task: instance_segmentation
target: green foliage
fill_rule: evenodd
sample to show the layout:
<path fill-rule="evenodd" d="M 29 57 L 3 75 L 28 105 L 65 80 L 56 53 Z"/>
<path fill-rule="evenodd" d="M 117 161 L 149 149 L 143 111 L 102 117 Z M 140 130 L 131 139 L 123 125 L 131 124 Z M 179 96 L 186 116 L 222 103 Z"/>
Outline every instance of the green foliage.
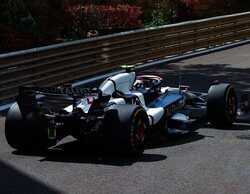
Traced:
<path fill-rule="evenodd" d="M 37 25 L 37 27 L 36 36 L 37 36 L 42 39 L 55 39 L 60 36 L 60 32 L 63 26 L 65 14 L 64 13 L 64 5 L 63 1 L 59 0 L 23 0 L 30 11 Z"/>
<path fill-rule="evenodd" d="M 33 19 L 25 5 L 23 1 L 24 0 L 7 0 L 6 2 L 2 2 L 1 0 L 0 7 L 0 11 L 1 9 L 0 16 L 0 23 L 3 24 L 10 26 L 18 30 L 26 33 L 30 33 L 34 32 L 35 23 Z"/>
<path fill-rule="evenodd" d="M 163 8 L 160 7 L 153 11 L 151 17 L 152 15 L 151 21 L 145 26 L 148 27 L 153 27 L 165 25 L 169 23 L 169 21 L 167 17 L 166 12 Z"/>

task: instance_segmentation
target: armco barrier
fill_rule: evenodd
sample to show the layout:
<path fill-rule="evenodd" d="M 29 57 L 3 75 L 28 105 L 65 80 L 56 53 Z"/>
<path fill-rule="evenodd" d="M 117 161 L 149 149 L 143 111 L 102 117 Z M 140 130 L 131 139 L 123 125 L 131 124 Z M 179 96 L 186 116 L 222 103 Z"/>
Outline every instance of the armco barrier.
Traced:
<path fill-rule="evenodd" d="M 209 48 L 221 45 L 230 42 L 249 39 L 250 35 L 250 12 L 194 21 L 140 30 L 126 32 L 65 43 L 4 54 L 0 54 L 0 102 L 10 99 L 18 93 L 18 87 L 29 84 L 50 85 L 59 84 L 79 79 L 99 73 L 114 70 L 123 64 L 133 64 L 146 62 L 149 60 L 154 60 L 161 59 L 169 55 L 182 54 L 186 52 L 195 51 L 202 48 Z"/>

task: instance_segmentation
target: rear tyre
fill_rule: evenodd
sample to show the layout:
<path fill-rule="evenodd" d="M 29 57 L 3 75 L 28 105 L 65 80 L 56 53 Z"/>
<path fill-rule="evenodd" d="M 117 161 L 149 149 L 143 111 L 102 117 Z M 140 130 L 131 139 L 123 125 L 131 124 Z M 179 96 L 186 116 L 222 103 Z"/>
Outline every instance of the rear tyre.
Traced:
<path fill-rule="evenodd" d="M 49 109 L 42 104 L 39 104 L 37 110 L 28 114 L 26 118 L 24 118 L 17 103 L 14 103 L 9 110 L 6 118 L 5 127 L 5 133 L 6 139 L 9 145 L 13 148 L 22 151 L 41 151 L 55 144 L 55 140 L 48 140 L 47 127 L 48 127 L 42 115 L 43 112 L 48 113 Z"/>
<path fill-rule="evenodd" d="M 148 117 L 145 110 L 142 107 L 133 105 L 115 105 L 110 107 L 108 111 L 106 112 L 104 120 L 104 126 L 107 136 L 108 143 L 111 148 L 116 148 L 113 150 L 125 151 L 134 154 L 138 154 L 143 153 L 146 146 L 149 130 L 149 124 Z"/>
<path fill-rule="evenodd" d="M 224 128 L 229 126 L 233 124 L 233 123 L 236 119 L 238 103 L 237 99 L 237 95 L 235 90 L 233 86 L 229 84 L 219 84 L 217 85 L 212 85 L 209 89 L 207 96 L 207 117 L 211 124 L 216 127 L 220 128 Z"/>

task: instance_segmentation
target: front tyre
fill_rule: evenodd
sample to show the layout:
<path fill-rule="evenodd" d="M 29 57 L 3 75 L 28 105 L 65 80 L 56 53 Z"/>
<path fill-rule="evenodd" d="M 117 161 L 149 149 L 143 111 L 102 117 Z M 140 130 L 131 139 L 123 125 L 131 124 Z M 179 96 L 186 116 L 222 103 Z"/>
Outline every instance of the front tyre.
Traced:
<path fill-rule="evenodd" d="M 229 84 L 219 84 L 217 85 L 212 85 L 209 89 L 207 96 L 207 117 L 211 124 L 216 127 L 223 128 L 227 127 L 233 124 L 233 123 L 236 119 L 238 105 L 237 96 L 236 92 L 233 86 Z"/>
<path fill-rule="evenodd" d="M 139 154 L 143 152 L 146 146 L 149 130 L 149 124 L 148 117 L 145 110 L 142 107 L 133 105 L 115 105 L 110 107 L 108 111 L 106 112 L 104 120 L 104 125 L 107 136 L 107 140 L 109 141 L 109 145 L 113 148 L 123 151 L 135 154 Z"/>

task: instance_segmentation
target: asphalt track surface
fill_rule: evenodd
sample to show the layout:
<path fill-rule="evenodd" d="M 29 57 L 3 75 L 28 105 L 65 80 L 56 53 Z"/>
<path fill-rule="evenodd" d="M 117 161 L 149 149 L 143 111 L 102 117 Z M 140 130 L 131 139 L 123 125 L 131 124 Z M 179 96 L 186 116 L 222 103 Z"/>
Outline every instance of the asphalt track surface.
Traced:
<path fill-rule="evenodd" d="M 194 194 L 198 193 L 241 194 L 250 193 L 250 126 L 247 122 L 249 115 L 244 120 L 225 130 L 210 128 L 209 123 L 198 123 L 193 134 L 186 137 L 173 137 L 149 146 L 142 156 L 138 157 L 125 156 L 121 154 L 113 154 L 100 152 L 84 147 L 72 138 L 66 138 L 57 147 L 49 149 L 47 153 L 42 155 L 34 155 L 16 152 L 8 146 L 4 136 L 4 126 L 5 118 L 3 113 L 0 119 L 0 194 L 13 193 L 17 194 L 24 193 L 128 193 L 187 193 Z M 232 83 L 237 89 L 239 93 L 250 92 L 250 44 L 230 49 L 152 68 L 143 71 L 147 73 L 154 73 L 165 76 L 167 83 L 171 86 L 178 85 L 180 74 L 182 77 L 182 84 L 191 85 L 191 90 L 207 91 L 210 81 L 217 80 Z"/>

